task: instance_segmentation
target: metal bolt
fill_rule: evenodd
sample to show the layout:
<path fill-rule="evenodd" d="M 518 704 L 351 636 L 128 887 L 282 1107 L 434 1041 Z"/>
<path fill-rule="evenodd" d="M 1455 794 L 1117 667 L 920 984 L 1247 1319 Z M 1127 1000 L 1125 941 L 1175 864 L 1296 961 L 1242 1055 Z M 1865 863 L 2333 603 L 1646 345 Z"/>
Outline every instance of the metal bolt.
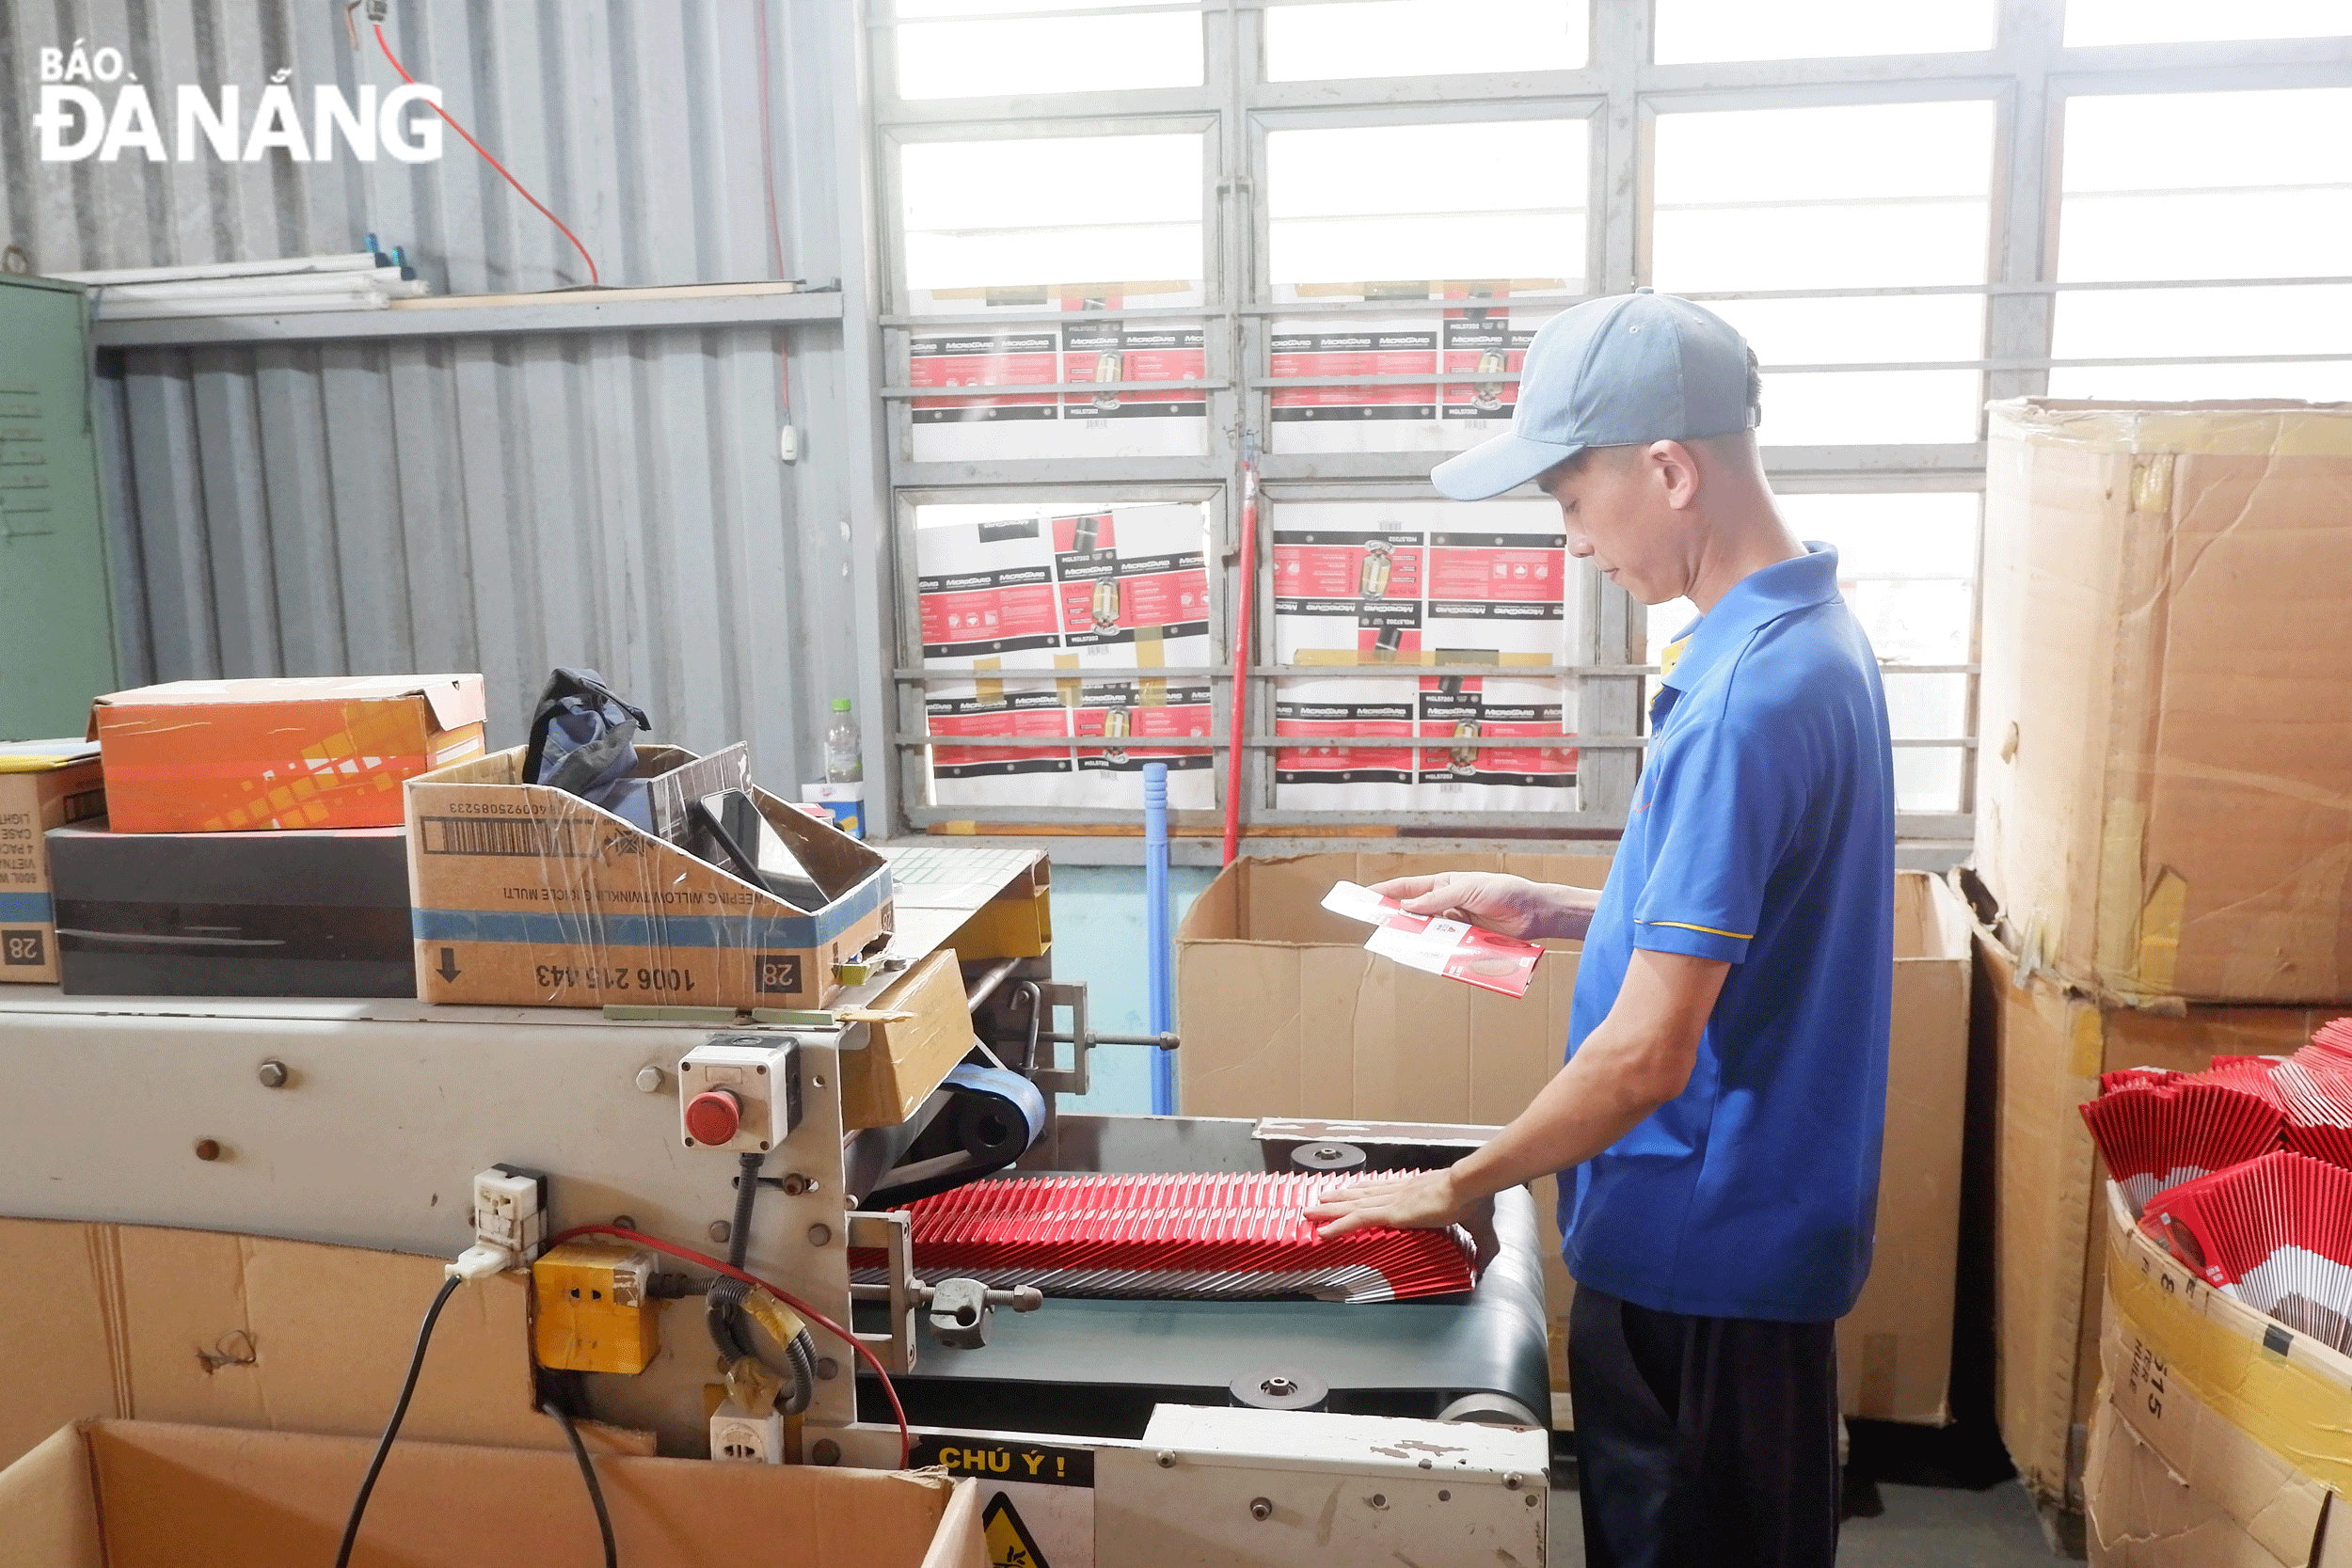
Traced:
<path fill-rule="evenodd" d="M 1248 1506 L 1248 1510 L 1254 1520 L 1263 1521 L 1271 1517 L 1274 1508 L 1270 1500 L 1263 1496 L 1252 1499 Z"/>
<path fill-rule="evenodd" d="M 290 1070 L 282 1061 L 271 1059 L 261 1063 L 257 1070 L 257 1076 L 262 1086 L 273 1089 L 283 1087 L 290 1080 Z"/>
<path fill-rule="evenodd" d="M 809 1226 L 806 1235 L 809 1244 L 815 1247 L 823 1247 L 829 1244 L 834 1234 L 828 1226 L 821 1224 Z"/>
<path fill-rule="evenodd" d="M 1440 1489 L 1438 1494 L 1438 1497 L 1440 1502 L 1446 1502 L 1451 1500 L 1451 1494 L 1450 1489 Z"/>
<path fill-rule="evenodd" d="M 1173 1468 L 1176 1463 L 1176 1454 L 1170 1449 L 1161 1449 L 1155 1453 L 1155 1464 L 1162 1468 Z"/>
<path fill-rule="evenodd" d="M 648 1065 L 642 1068 L 634 1077 L 635 1086 L 642 1092 L 650 1094 L 660 1092 L 665 1085 L 665 1074 L 660 1067 Z"/>
<path fill-rule="evenodd" d="M 781 1182 L 781 1189 L 786 1196 L 798 1196 L 812 1189 L 816 1185 L 801 1173 L 793 1172 L 786 1174 Z"/>
<path fill-rule="evenodd" d="M 222 1145 L 216 1140 L 208 1137 L 198 1140 L 194 1146 L 194 1152 L 199 1161 L 211 1162 L 220 1160 L 224 1152 Z"/>
<path fill-rule="evenodd" d="M 1277 1374 L 1263 1381 L 1261 1385 L 1262 1392 L 1279 1398 L 1291 1396 L 1297 1391 L 1297 1385 L 1292 1378 Z"/>
<path fill-rule="evenodd" d="M 1527 1506 L 1532 1508 L 1537 1505 L 1539 1499 L 1534 1494 L 1531 1493 L 1524 1499 Z"/>
<path fill-rule="evenodd" d="M 1384 1494 L 1374 1494 L 1367 1499 L 1370 1506 L 1376 1510 L 1385 1510 L 1388 1505 L 1388 1501 Z"/>
<path fill-rule="evenodd" d="M 1317 1157 L 1327 1160 L 1336 1160 L 1342 1157 L 1342 1150 L 1335 1147 L 1327 1145 L 1320 1148 L 1316 1151 Z"/>
<path fill-rule="evenodd" d="M 1423 1456 L 1418 1460 L 1418 1467 L 1425 1470 L 1433 1467 L 1433 1460 L 1427 1456 Z"/>
<path fill-rule="evenodd" d="M 731 1235 L 731 1224 L 724 1220 L 718 1220 L 711 1223 L 707 1228 L 707 1234 L 713 1243 L 726 1243 Z"/>
<path fill-rule="evenodd" d="M 638 1228 L 634 1216 L 628 1214 L 615 1215 L 611 1223 L 613 1227 L 624 1229 L 634 1230 Z"/>
<path fill-rule="evenodd" d="M 810 1447 L 809 1455 L 812 1462 L 820 1465 L 833 1465 L 840 1463 L 841 1451 L 838 1443 L 832 1438 L 820 1438 Z"/>
<path fill-rule="evenodd" d="M 1503 1475 L 1502 1483 L 1506 1490 L 1518 1491 L 1523 1484 L 1523 1479 L 1520 1474 L 1514 1472 Z"/>
<path fill-rule="evenodd" d="M 819 1357 L 816 1364 L 816 1374 L 820 1380 L 831 1381 L 839 1375 L 840 1367 L 838 1361 L 832 1357 Z"/>

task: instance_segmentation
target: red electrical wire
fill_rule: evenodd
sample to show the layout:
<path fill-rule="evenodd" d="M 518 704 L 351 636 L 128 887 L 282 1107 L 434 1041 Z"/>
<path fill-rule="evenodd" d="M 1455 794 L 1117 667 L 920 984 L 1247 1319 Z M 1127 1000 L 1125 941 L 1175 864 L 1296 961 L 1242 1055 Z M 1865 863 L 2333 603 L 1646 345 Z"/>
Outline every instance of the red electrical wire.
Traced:
<path fill-rule="evenodd" d="M 912 1456 L 912 1433 L 903 1407 L 885 1369 L 855 1335 L 798 1298 L 771 1283 L 698 1251 L 617 1226 L 593 1224 L 571 1227 L 549 1239 L 549 1246 L 585 1235 L 599 1234 L 618 1237 L 704 1267 L 775 1295 L 805 1319 L 820 1326 L 843 1341 L 873 1369 L 894 1412 L 900 1436 L 900 1467 L 905 1469 Z"/>
<path fill-rule="evenodd" d="M 600 286 L 600 277 L 595 261 L 569 228 L 523 186 L 508 170 L 438 104 L 428 103 L 429 106 L 447 123 L 526 200 L 560 230 L 580 255 L 588 266 L 592 286 Z M 412 86 L 418 84 L 389 49 L 381 24 L 373 24 L 373 30 L 383 55 L 403 80 Z"/>
<path fill-rule="evenodd" d="M 1231 865 L 1238 855 L 1247 722 L 1248 668 L 1251 646 L 1258 506 L 1255 463 L 1246 458 L 1243 467 L 1243 504 L 1236 582 L 1232 688 L 1229 700 L 1230 721 L 1223 825 L 1223 864 Z"/>

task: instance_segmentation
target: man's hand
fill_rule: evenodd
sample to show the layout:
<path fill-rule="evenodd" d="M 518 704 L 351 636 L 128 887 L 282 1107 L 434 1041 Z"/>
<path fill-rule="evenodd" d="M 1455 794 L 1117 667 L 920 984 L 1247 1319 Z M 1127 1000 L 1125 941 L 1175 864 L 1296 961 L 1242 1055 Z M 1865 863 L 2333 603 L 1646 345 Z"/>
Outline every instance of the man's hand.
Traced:
<path fill-rule="evenodd" d="M 1327 1192 L 1321 1200 L 1305 1211 L 1306 1218 L 1320 1222 L 1318 1235 L 1327 1240 L 1357 1229 L 1375 1227 L 1399 1229 L 1438 1228 L 1458 1224 L 1468 1229 L 1474 1240 L 1480 1267 L 1499 1249 L 1493 1229 L 1491 1196 L 1466 1199 L 1456 1189 L 1451 1171 L 1436 1171 L 1391 1179 L 1374 1178 Z"/>
<path fill-rule="evenodd" d="M 1447 872 L 1397 879 L 1376 884 L 1369 891 L 1398 899 L 1407 913 L 1460 920 L 1506 936 L 1527 940 L 1547 937 L 1581 938 L 1597 897 L 1588 891 L 1536 883 L 1520 877 L 1487 872 Z"/>

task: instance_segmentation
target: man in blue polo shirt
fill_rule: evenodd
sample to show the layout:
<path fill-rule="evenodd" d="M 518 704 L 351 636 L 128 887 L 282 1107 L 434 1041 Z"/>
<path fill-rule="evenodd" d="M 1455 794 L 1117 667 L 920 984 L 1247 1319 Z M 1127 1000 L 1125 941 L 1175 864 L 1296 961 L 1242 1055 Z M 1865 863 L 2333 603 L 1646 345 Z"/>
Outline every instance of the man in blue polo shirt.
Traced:
<path fill-rule="evenodd" d="M 1891 981 L 1894 796 L 1887 716 L 1873 652 L 1837 591 L 1836 551 L 1796 540 L 1779 515 L 1757 459 L 1755 356 L 1727 323 L 1690 302 L 1644 291 L 1578 306 L 1547 325 L 1529 347 L 1512 431 L 1437 467 L 1432 483 L 1454 499 L 1482 499 L 1533 480 L 1562 505 L 1568 547 L 1646 605 L 1688 595 L 1701 616 L 1662 652 L 1650 748 L 1606 886 L 1597 893 L 1480 872 L 1411 878 L 1382 885 L 1414 912 L 1451 912 L 1514 936 L 1583 938 L 1565 1066 L 1510 1127 L 1447 1172 L 1336 1192 L 1312 1212 L 1329 1236 L 1364 1225 L 1421 1227 L 1455 1223 L 1502 1188 L 1560 1171 L 1565 1259 L 1580 1286 L 1570 1318 L 1570 1354 L 1587 1561 L 1598 1568 L 1832 1568 L 1837 1534 L 1836 1322 L 1851 1307 L 1869 1268 L 1883 1122 Z"/>

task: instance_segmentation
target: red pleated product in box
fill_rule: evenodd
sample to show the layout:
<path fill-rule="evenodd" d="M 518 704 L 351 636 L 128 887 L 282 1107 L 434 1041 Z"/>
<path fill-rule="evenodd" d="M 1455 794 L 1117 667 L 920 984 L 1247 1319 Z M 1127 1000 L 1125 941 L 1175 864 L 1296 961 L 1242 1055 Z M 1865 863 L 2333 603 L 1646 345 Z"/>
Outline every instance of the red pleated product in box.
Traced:
<path fill-rule="evenodd" d="M 2150 1205 L 2141 1226 L 2214 1287 L 2339 1350 L 2352 1350 L 2352 1172 L 2283 1148 L 2225 1170 L 2171 1187 Z"/>

